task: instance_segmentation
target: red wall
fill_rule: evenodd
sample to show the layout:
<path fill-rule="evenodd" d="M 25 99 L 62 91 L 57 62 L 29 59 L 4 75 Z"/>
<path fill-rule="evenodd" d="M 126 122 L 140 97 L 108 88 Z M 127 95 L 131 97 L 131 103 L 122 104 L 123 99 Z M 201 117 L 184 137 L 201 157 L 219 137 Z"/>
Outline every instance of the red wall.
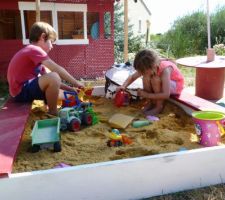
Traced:
<path fill-rule="evenodd" d="M 100 38 L 96 40 L 89 38 L 89 45 L 54 45 L 53 50 L 49 54 L 52 59 L 60 65 L 66 68 L 74 77 L 79 78 L 91 78 L 102 77 L 104 73 L 107 69 L 113 65 L 114 61 L 114 36 L 113 23 L 114 25 L 113 16 L 113 6 L 114 0 L 50 0 L 45 2 L 70 3 L 88 3 L 88 11 L 92 11 L 99 12 L 100 34 Z M 0 40 L 0 79 L 6 79 L 7 67 L 9 62 L 12 57 L 17 51 L 23 47 L 22 40 Z M 104 11 L 110 11 L 112 18 L 112 35 L 110 39 L 104 39 Z M 0 9 L 7 9 L 18 10 L 18 5 L 17 1 L 13 0 L 8 0 L 7 3 L 3 2 L 0 2 Z"/>

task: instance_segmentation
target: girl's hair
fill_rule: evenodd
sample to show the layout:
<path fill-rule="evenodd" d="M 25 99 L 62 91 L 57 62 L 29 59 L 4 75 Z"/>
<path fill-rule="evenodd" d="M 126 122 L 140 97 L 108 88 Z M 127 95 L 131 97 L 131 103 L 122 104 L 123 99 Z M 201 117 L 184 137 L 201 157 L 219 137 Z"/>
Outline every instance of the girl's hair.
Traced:
<path fill-rule="evenodd" d="M 46 37 L 45 36 L 45 41 L 49 40 L 47 39 L 52 39 L 50 40 L 55 41 L 57 36 L 56 32 L 52 26 L 47 23 L 43 22 L 37 22 L 33 24 L 30 31 L 29 39 L 30 43 L 34 42 L 38 42 L 38 41 L 40 38 L 42 33 L 45 33 Z"/>
<path fill-rule="evenodd" d="M 134 66 L 135 69 L 140 72 L 143 73 L 148 69 L 150 69 L 155 65 L 159 65 L 160 61 L 160 59 L 156 52 L 152 50 L 143 50 L 139 52 L 138 52 L 135 57 L 133 66 Z"/>

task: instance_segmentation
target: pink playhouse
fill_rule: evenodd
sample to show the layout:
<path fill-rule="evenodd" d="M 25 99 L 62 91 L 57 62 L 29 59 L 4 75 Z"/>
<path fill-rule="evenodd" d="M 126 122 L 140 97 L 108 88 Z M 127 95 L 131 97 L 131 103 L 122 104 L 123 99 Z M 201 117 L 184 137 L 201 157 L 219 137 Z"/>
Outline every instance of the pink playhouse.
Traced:
<path fill-rule="evenodd" d="M 40 8 L 41 21 L 47 22 L 54 27 L 58 34 L 58 38 L 53 49 L 50 53 L 51 58 L 64 67 L 76 78 L 91 78 L 102 77 L 104 73 L 114 62 L 114 22 L 113 17 L 114 5 L 114 0 L 47 0 L 41 1 Z M 7 71 L 8 64 L 12 56 L 21 48 L 29 43 L 29 32 L 31 25 L 35 22 L 36 12 L 36 5 L 35 1 L 15 0 L 9 0 L 0 2 L 0 78 L 5 79 Z"/>

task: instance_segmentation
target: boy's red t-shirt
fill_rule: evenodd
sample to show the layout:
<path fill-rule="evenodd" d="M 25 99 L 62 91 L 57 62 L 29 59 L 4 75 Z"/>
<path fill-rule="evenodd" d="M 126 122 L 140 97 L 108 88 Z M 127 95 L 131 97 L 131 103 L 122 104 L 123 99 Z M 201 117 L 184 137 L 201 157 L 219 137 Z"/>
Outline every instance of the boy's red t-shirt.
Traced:
<path fill-rule="evenodd" d="M 28 45 L 16 53 L 12 59 L 11 60 L 8 67 L 7 77 L 9 85 L 9 89 L 11 96 L 15 97 L 15 96 L 19 94 L 25 82 L 32 79 L 37 77 L 39 73 L 44 70 L 44 68 L 41 64 L 43 61 L 49 58 L 47 54 L 41 47 L 33 45 Z"/>

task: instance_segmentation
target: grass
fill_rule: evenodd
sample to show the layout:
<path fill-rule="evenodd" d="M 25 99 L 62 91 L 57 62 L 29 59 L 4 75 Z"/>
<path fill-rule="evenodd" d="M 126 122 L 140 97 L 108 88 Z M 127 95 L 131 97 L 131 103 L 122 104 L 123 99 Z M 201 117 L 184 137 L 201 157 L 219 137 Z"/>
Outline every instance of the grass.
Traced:
<path fill-rule="evenodd" d="M 224 200 L 225 198 L 225 186 L 224 184 L 220 184 L 220 185 L 213 186 L 197 189 L 181 192 L 176 193 L 172 194 L 155 197 L 149 198 L 144 200 Z"/>
<path fill-rule="evenodd" d="M 194 87 L 195 83 L 195 68 L 189 67 L 187 67 L 179 66 L 179 68 L 182 74 L 184 75 L 185 79 L 185 87 Z"/>

